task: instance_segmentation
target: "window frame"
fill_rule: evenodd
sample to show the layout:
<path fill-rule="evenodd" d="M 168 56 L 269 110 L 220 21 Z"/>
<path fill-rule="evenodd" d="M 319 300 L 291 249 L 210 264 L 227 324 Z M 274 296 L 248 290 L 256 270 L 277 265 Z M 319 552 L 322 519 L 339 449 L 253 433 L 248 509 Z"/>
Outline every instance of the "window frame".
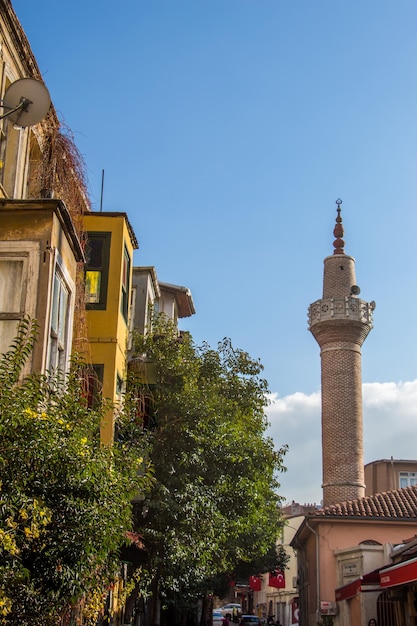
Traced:
<path fill-rule="evenodd" d="M 70 276 L 58 251 L 56 249 L 51 280 L 48 335 L 48 345 L 46 361 L 46 371 L 53 373 L 59 370 L 65 374 L 69 369 L 72 344 L 73 324 L 75 296 L 75 286 Z M 65 301 L 63 301 L 61 296 L 65 292 Z"/>
<path fill-rule="evenodd" d="M 102 240 L 103 244 L 101 255 L 102 259 L 102 264 L 95 266 L 90 266 L 90 258 L 86 260 L 84 273 L 85 277 L 86 293 L 85 305 L 88 310 L 106 310 L 107 306 L 107 299 L 109 274 L 111 243 L 111 237 L 112 233 L 108 231 L 87 231 L 87 256 L 88 258 L 88 242 L 93 239 Z M 100 273 L 100 281 L 99 298 L 97 302 L 90 302 L 86 299 L 88 294 L 87 287 L 87 274 L 94 271 Z"/>
<path fill-rule="evenodd" d="M 36 318 L 37 304 L 38 282 L 39 278 L 40 248 L 39 242 L 25 240 L 20 241 L 0 241 L 0 260 L 4 259 L 14 261 L 22 262 L 21 284 L 20 286 L 21 292 L 20 297 L 19 310 L 13 311 L 4 311 L 0 309 L 0 324 L 5 323 L 15 322 L 16 330 L 12 340 L 15 338 L 20 320 L 27 314 L 31 319 Z M 0 351 L 4 349 L 7 351 L 11 346 L 0 346 Z M 29 361 L 24 371 L 28 371 L 29 365 Z M 13 288 L 18 289 L 17 284 Z"/>
<path fill-rule="evenodd" d="M 121 300 L 120 304 L 121 312 L 127 324 L 129 316 L 130 298 L 131 270 L 132 262 L 131 257 L 127 248 L 126 244 L 124 244 L 122 265 L 121 288 Z"/>
<path fill-rule="evenodd" d="M 400 471 L 399 474 L 399 488 L 404 488 L 417 485 L 417 471 Z M 401 483 L 406 482 L 406 485 Z"/>

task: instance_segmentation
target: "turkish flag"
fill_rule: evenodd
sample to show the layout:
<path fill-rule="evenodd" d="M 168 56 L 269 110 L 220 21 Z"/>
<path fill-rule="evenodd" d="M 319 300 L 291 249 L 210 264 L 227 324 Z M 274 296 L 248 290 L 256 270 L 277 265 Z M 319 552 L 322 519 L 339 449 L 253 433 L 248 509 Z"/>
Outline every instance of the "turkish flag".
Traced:
<path fill-rule="evenodd" d="M 281 588 L 285 588 L 285 575 L 283 571 L 272 571 L 274 572 L 270 572 L 269 577 L 269 583 L 268 583 L 270 587 Z"/>
<path fill-rule="evenodd" d="M 255 576 L 250 576 L 249 582 L 249 586 L 251 590 L 256 591 L 260 591 L 261 589 L 261 584 L 262 580 L 260 576 L 259 576 L 253 575 Z"/>

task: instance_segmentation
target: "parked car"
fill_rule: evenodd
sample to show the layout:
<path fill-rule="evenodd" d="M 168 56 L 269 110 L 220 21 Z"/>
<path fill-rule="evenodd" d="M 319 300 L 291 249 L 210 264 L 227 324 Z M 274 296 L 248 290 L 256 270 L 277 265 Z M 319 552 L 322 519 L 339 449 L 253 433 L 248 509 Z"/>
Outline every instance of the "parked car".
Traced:
<path fill-rule="evenodd" d="M 239 626 L 261 626 L 261 623 L 260 618 L 254 615 L 242 615 L 239 622 Z"/>
<path fill-rule="evenodd" d="M 223 618 L 223 614 L 221 610 L 222 609 L 214 609 L 212 615 L 212 620 L 213 626 L 219 626 L 222 622 Z"/>
<path fill-rule="evenodd" d="M 240 617 L 242 613 L 241 605 L 238 603 L 229 603 L 220 608 L 221 612 L 222 610 L 222 615 L 225 616 L 227 615 L 231 617 L 233 616 L 233 609 L 236 609 L 237 611 L 238 616 Z"/>

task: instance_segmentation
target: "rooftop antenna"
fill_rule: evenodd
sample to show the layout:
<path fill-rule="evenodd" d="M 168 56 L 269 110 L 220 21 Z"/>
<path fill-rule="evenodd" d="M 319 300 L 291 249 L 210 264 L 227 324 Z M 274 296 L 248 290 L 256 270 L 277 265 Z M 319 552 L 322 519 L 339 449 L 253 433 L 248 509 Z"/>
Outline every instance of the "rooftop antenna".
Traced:
<path fill-rule="evenodd" d="M 48 91 L 44 84 L 38 80 L 31 78 L 23 78 L 17 80 L 9 85 L 0 104 L 0 106 L 5 112 L 0 117 L 0 119 L 7 118 L 15 125 L 23 128 L 37 124 L 44 118 L 50 108 L 51 102 L 50 96 Z"/>
<path fill-rule="evenodd" d="M 101 189 L 100 204 L 100 212 L 102 212 L 103 200 L 104 181 L 104 169 L 102 169 Z"/>

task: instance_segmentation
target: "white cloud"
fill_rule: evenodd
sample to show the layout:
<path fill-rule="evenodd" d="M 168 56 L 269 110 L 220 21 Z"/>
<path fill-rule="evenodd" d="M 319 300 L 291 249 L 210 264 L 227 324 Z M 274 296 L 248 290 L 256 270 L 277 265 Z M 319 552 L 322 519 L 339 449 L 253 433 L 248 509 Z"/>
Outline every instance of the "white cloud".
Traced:
<path fill-rule="evenodd" d="M 281 487 L 280 493 L 289 503 L 293 500 L 303 503 L 310 502 L 319 503 L 322 497 L 321 484 L 321 407 L 320 391 L 309 395 L 301 392 L 297 392 L 281 398 L 277 393 L 270 394 L 271 404 L 267 410 L 270 427 L 268 433 L 275 441 L 277 448 L 288 443 L 289 449 L 284 459 L 287 471 L 280 476 Z M 417 380 L 408 382 L 364 383 L 363 388 L 364 447 L 365 463 L 384 458 L 417 459 L 416 437 L 417 431 Z"/>

